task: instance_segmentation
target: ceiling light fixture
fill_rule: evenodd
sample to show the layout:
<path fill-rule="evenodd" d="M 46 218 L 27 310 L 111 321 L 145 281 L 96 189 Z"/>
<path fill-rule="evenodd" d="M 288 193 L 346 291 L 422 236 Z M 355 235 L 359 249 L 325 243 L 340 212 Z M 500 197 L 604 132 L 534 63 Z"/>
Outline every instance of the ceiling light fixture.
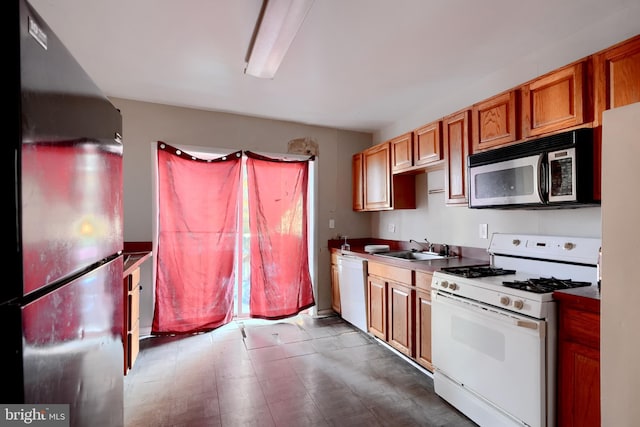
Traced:
<path fill-rule="evenodd" d="M 261 78 L 273 78 L 290 45 L 295 37 L 302 23 L 314 0 L 264 0 L 258 21 L 254 32 L 247 59 L 247 63 L 244 72 L 249 75 Z"/>

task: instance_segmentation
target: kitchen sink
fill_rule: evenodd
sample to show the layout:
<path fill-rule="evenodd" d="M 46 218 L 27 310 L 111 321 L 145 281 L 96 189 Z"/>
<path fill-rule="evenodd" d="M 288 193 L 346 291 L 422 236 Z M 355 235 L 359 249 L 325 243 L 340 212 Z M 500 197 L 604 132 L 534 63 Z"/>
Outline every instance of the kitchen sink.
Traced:
<path fill-rule="evenodd" d="M 433 260 L 442 259 L 455 258 L 455 256 L 451 256 L 441 255 L 437 253 L 433 252 L 406 251 L 405 251 L 389 251 L 391 252 L 376 253 L 377 256 L 385 257 L 408 260 L 409 261 L 416 261 Z"/>

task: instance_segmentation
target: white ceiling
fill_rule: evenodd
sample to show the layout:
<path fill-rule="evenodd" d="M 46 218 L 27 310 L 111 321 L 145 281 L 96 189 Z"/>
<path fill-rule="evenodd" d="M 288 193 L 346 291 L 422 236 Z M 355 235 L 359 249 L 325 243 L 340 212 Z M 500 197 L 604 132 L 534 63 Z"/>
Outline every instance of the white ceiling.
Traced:
<path fill-rule="evenodd" d="M 640 33 L 640 0 L 316 0 L 274 79 L 264 80 L 243 74 L 245 55 L 261 5 L 261 0 L 30 0 L 32 4 L 107 96 L 249 115 L 380 134 L 405 131 L 438 118 Z"/>

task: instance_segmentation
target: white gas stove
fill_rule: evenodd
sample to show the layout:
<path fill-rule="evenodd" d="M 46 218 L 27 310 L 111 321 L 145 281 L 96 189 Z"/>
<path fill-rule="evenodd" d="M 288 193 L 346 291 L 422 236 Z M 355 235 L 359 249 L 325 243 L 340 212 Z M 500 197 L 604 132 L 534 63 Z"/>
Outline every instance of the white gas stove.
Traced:
<path fill-rule="evenodd" d="M 494 234 L 489 245 L 490 265 L 443 269 L 434 273 L 432 283 L 432 313 L 434 328 L 432 341 L 435 391 L 480 425 L 550 427 L 555 425 L 555 361 L 557 321 L 553 291 L 583 286 L 596 286 L 598 252 L 601 239 L 571 237 L 507 234 Z"/>

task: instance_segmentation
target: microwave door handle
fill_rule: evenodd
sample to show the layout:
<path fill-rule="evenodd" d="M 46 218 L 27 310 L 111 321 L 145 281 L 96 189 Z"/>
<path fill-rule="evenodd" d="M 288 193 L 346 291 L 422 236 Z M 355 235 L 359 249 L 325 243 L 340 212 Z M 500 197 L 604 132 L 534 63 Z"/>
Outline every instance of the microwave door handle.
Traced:
<path fill-rule="evenodd" d="M 541 202 L 545 202 L 548 189 L 547 183 L 548 179 L 548 175 L 547 164 L 545 160 L 545 155 L 543 152 L 538 158 L 538 169 L 539 175 L 538 179 L 539 183 L 538 188 L 538 195 Z"/>

